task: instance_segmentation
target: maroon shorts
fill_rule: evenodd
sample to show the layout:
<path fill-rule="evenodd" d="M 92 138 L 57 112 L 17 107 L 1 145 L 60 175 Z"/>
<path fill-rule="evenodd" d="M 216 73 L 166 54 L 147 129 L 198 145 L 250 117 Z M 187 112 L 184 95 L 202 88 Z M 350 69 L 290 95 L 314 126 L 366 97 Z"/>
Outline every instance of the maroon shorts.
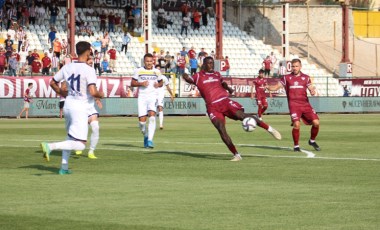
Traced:
<path fill-rule="evenodd" d="M 256 101 L 257 105 L 260 106 L 264 106 L 268 107 L 268 105 L 266 97 L 259 97 L 261 98 L 257 98 Z"/>
<path fill-rule="evenodd" d="M 309 105 L 301 106 L 297 106 L 289 108 L 290 112 L 291 119 L 293 122 L 296 121 L 300 121 L 301 118 L 306 125 L 311 125 L 313 120 L 319 119 L 319 118 L 315 111 L 311 106 L 310 103 Z"/>
<path fill-rule="evenodd" d="M 5 69 L 5 66 L 0 65 L 0 73 L 3 73 Z"/>
<path fill-rule="evenodd" d="M 226 116 L 234 120 L 239 120 L 236 116 L 236 112 L 239 110 L 243 110 L 244 112 L 244 107 L 238 103 L 228 98 L 227 98 L 218 102 L 207 105 L 207 113 L 211 121 L 212 120 L 217 119 L 222 121 L 225 122 L 225 118 Z"/>

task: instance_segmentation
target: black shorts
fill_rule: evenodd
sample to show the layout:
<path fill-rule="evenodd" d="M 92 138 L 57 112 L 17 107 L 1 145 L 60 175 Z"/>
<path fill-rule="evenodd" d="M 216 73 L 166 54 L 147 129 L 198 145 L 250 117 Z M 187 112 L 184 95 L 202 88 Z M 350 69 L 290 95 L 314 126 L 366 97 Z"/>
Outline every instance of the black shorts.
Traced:
<path fill-rule="evenodd" d="M 61 110 L 64 106 L 65 101 L 60 101 L 59 103 L 59 107 Z"/>

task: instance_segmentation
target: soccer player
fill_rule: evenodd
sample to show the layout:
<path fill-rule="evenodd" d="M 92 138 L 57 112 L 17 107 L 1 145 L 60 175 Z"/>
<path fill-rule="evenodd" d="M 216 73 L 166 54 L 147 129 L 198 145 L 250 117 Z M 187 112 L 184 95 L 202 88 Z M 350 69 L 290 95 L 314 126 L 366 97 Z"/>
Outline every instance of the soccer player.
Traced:
<path fill-rule="evenodd" d="M 88 158 L 93 159 L 97 159 L 97 158 L 94 153 L 96 147 L 99 140 L 99 114 L 95 107 L 94 102 L 92 102 L 88 108 L 88 124 L 90 125 L 91 129 L 90 144 L 90 148 L 88 154 Z M 88 59 L 87 63 L 92 69 L 93 67 L 93 62 L 94 60 L 92 56 Z M 97 105 L 101 110 L 102 108 L 102 104 L 99 98 L 94 98 Z M 79 150 L 74 153 L 77 155 L 81 155 L 82 151 Z"/>
<path fill-rule="evenodd" d="M 32 99 L 32 95 L 30 91 L 33 86 L 33 83 L 29 83 L 27 88 L 24 93 L 24 107 L 21 111 L 17 117 L 17 119 L 19 119 L 25 110 L 25 118 L 28 119 L 28 115 L 30 104 Z"/>
<path fill-rule="evenodd" d="M 301 118 L 306 125 L 312 125 L 310 138 L 308 142 L 316 151 L 320 151 L 321 149 L 315 141 L 319 131 L 319 118 L 315 111 L 310 104 L 308 98 L 307 94 L 307 90 L 309 90 L 310 94 L 314 96 L 316 92 L 312 84 L 309 76 L 301 72 L 302 65 L 300 59 L 294 59 L 291 61 L 292 67 L 292 73 L 288 74 L 281 78 L 280 82 L 276 85 L 268 85 L 269 90 L 274 91 L 284 87 L 287 95 L 289 111 L 293 125 L 292 135 L 294 143 L 294 152 L 301 152 L 299 145 L 300 131 L 300 120 Z"/>
<path fill-rule="evenodd" d="M 91 44 L 85 41 L 81 41 L 76 44 L 76 50 L 78 57 L 78 62 L 74 62 L 63 66 L 57 74 L 53 78 L 50 85 L 55 92 L 66 97 L 64 109 L 64 115 L 66 123 L 67 139 L 61 142 L 50 143 L 42 142 L 41 145 L 42 150 L 47 161 L 50 161 L 50 153 L 54 150 L 62 150 L 62 159 L 61 168 L 58 173 L 61 175 L 72 174 L 68 166 L 68 162 L 71 150 L 84 150 L 87 139 L 88 129 L 87 123 L 88 121 L 88 108 L 93 102 L 95 98 L 103 98 L 104 94 L 98 91 L 96 87 L 97 76 L 94 69 L 92 68 L 86 63 L 90 56 L 91 50 Z M 62 80 L 66 80 L 68 92 L 65 93 L 60 90 L 59 84 Z"/>
<path fill-rule="evenodd" d="M 261 121 L 262 119 L 262 115 L 266 110 L 268 107 L 268 105 L 266 97 L 265 90 L 267 87 L 268 86 L 266 78 L 264 78 L 264 70 L 260 69 L 259 72 L 259 74 L 257 78 L 253 80 L 253 85 L 251 93 L 251 97 L 252 101 L 255 97 L 258 108 L 258 117 Z"/>
<path fill-rule="evenodd" d="M 138 108 L 139 126 L 141 131 L 144 136 L 144 148 L 154 148 L 153 139 L 156 127 L 156 122 L 155 118 L 156 114 L 157 88 L 162 87 L 163 83 L 160 70 L 154 68 L 153 61 L 153 55 L 149 53 L 144 55 L 144 67 L 137 68 L 132 79 L 131 83 L 131 87 L 139 87 L 138 104 Z M 147 117 L 149 118 L 148 130 L 146 125 Z"/>
<path fill-rule="evenodd" d="M 164 129 L 163 128 L 163 124 L 164 116 L 163 111 L 165 92 L 165 87 L 168 92 L 169 92 L 171 99 L 172 103 L 174 100 L 174 94 L 171 89 L 169 85 L 169 81 L 167 77 L 164 75 L 162 75 L 163 85 L 162 87 L 157 88 L 158 92 L 157 99 L 157 107 L 159 115 L 160 130 Z M 156 64 L 155 68 L 160 70 L 160 66 Z"/>
<path fill-rule="evenodd" d="M 233 94 L 233 89 L 229 87 L 227 83 L 223 81 L 220 73 L 214 70 L 214 59 L 211 57 L 205 57 L 203 63 L 202 70 L 191 77 L 187 73 L 183 74 L 184 80 L 190 84 L 196 85 L 201 95 L 205 101 L 208 115 L 211 121 L 219 133 L 223 141 L 234 156 L 230 161 L 239 161 L 243 159 L 236 149 L 230 137 L 227 133 L 225 125 L 225 116 L 229 117 L 230 119 L 243 121 L 242 120 L 250 115 L 244 113 L 244 108 L 238 103 L 229 98 L 229 94 Z M 259 127 L 261 127 L 268 131 L 273 137 L 279 140 L 281 139 L 281 134 L 276 130 L 256 117 L 253 116 Z"/>

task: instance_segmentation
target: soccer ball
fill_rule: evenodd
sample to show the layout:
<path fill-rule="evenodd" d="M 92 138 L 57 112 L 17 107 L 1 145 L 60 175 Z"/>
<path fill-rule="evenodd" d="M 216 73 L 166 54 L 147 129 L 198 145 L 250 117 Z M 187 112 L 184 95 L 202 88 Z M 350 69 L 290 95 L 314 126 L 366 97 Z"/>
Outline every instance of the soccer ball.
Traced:
<path fill-rule="evenodd" d="M 246 117 L 242 122 L 242 127 L 244 131 L 249 132 L 250 132 L 254 131 L 257 125 L 257 123 L 255 119 L 251 117 Z"/>

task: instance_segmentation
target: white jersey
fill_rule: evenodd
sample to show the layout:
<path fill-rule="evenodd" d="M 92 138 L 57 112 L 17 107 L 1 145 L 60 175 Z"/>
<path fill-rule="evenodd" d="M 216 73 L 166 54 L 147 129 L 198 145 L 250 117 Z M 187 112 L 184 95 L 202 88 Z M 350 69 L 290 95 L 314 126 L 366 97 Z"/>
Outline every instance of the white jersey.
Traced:
<path fill-rule="evenodd" d="M 159 98 L 164 98 L 165 94 L 165 91 L 167 87 L 168 84 L 169 86 L 169 81 L 167 77 L 163 75 L 161 75 L 163 81 L 163 85 L 162 87 L 158 87 L 157 89 L 158 93 L 158 98 L 161 99 Z"/>
<path fill-rule="evenodd" d="M 66 101 L 74 100 L 79 101 L 90 104 L 94 104 L 94 99 L 88 91 L 88 85 L 96 85 L 97 78 L 94 67 L 93 69 L 85 63 L 75 62 L 77 63 L 71 63 L 63 66 L 60 70 L 54 77 L 54 81 L 59 82 L 63 80 L 67 81 L 68 94 L 66 98 Z"/>
<path fill-rule="evenodd" d="M 162 78 L 160 70 L 154 68 L 148 71 L 145 67 L 141 67 L 136 69 L 133 77 L 136 81 L 141 82 L 148 81 L 149 83 L 150 84 L 146 87 L 142 86 L 139 87 L 139 97 L 145 97 L 156 96 L 157 94 L 157 90 L 154 86 L 154 84 L 160 82 L 158 81 L 162 81 Z"/>

